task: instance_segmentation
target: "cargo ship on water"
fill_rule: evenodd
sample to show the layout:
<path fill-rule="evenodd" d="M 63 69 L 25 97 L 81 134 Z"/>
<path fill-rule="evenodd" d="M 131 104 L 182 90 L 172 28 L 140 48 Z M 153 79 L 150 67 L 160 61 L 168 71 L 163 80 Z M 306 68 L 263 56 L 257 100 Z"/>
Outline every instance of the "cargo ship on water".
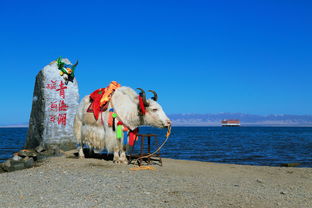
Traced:
<path fill-rule="evenodd" d="M 240 121 L 238 120 L 223 120 L 221 121 L 222 127 L 240 127 Z"/>

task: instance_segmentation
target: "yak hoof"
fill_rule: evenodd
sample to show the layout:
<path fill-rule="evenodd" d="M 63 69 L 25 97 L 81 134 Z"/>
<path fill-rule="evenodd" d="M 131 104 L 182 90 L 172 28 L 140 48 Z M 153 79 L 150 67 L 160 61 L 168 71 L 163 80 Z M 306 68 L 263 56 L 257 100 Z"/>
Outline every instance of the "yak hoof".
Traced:
<path fill-rule="evenodd" d="M 86 158 L 85 157 L 84 152 L 83 154 L 83 149 L 81 149 L 83 148 L 79 149 L 79 153 L 77 154 L 79 154 L 79 158 L 82 159 Z"/>
<path fill-rule="evenodd" d="M 128 164 L 128 160 L 121 160 L 120 158 L 119 163 L 120 164 Z"/>

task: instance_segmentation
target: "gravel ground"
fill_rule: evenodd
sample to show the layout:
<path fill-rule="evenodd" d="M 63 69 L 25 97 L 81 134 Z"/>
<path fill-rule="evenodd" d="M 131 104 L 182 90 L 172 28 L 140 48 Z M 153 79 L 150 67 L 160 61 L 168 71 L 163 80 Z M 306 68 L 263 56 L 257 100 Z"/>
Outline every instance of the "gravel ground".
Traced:
<path fill-rule="evenodd" d="M 163 168 L 154 164 L 155 170 L 144 170 L 134 171 L 129 169 L 134 165 L 116 165 L 111 161 L 95 159 L 78 159 L 67 156 L 48 158 L 39 167 L 13 172 L 0 174 L 0 207 L 111 207 L 145 207 L 207 207 L 211 208 L 216 207 L 224 208 L 231 207 L 244 207 L 248 208 L 255 207 L 263 208 L 267 207 L 312 208 L 312 168 L 291 168 L 248 166 L 165 159 Z"/>

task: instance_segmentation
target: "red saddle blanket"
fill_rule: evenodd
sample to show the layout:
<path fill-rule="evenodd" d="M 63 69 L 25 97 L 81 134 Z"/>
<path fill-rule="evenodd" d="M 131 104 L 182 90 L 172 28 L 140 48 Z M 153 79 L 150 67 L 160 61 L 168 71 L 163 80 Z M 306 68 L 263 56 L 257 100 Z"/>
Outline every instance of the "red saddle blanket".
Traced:
<path fill-rule="evenodd" d="M 90 94 L 90 100 L 91 104 L 89 106 L 87 110 L 87 112 L 93 112 L 95 118 L 97 121 L 100 113 L 101 112 L 103 112 L 107 110 L 109 102 L 104 103 L 106 104 L 100 105 L 100 101 L 102 97 L 105 92 L 106 88 L 101 88 L 97 90 Z"/>

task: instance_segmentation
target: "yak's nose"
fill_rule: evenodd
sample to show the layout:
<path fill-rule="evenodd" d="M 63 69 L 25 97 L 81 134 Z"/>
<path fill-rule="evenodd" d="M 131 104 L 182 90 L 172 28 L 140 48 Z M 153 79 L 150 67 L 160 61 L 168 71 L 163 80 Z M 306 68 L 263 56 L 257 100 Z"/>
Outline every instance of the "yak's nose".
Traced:
<path fill-rule="evenodd" d="M 171 126 L 171 122 L 168 118 L 168 120 L 166 120 L 166 126 Z"/>

